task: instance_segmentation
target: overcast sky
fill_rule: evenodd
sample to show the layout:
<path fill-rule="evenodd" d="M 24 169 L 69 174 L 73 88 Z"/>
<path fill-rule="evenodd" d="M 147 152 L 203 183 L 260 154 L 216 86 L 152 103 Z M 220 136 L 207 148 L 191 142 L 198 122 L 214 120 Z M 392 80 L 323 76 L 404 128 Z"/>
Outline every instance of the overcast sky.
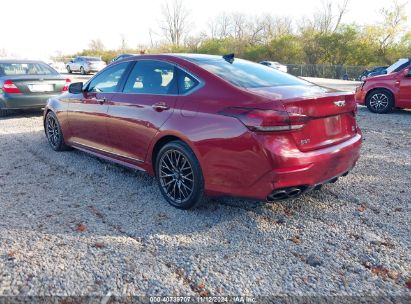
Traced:
<path fill-rule="evenodd" d="M 89 0 L 13 0 L 1 2 L 1 17 L 2 29 L 0 39 L 0 50 L 4 48 L 15 55 L 32 58 L 44 58 L 57 52 L 70 53 L 80 51 L 88 46 L 91 39 L 100 38 L 107 48 L 119 48 L 122 34 L 130 47 L 136 47 L 140 44 L 149 44 L 149 27 L 156 31 L 161 15 L 161 6 L 166 0 L 150 0 L 146 1 L 128 0 L 103 1 Z M 237 12 L 249 14 L 253 16 L 269 13 L 281 16 L 289 16 L 296 20 L 306 16 L 310 16 L 312 12 L 321 7 L 323 0 L 209 0 L 202 1 L 193 0 L 186 0 L 185 4 L 190 11 L 190 17 L 193 23 L 192 34 L 205 29 L 208 22 L 215 16 L 222 12 Z M 351 0 L 348 12 L 343 22 L 355 22 L 359 24 L 370 24 L 378 21 L 378 13 L 381 8 L 390 6 L 393 0 Z M 411 16 L 411 3 L 407 4 L 408 15 Z"/>

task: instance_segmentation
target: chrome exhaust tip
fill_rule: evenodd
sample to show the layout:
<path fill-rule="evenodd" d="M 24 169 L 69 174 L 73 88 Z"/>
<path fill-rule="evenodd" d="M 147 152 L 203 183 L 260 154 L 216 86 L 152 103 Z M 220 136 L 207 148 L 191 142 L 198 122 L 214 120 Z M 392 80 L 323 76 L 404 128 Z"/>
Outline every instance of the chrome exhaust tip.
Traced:
<path fill-rule="evenodd" d="M 303 186 L 299 187 L 293 187 L 275 190 L 267 197 L 267 201 L 271 202 L 276 201 L 295 198 L 299 196 L 304 192 L 307 187 Z"/>

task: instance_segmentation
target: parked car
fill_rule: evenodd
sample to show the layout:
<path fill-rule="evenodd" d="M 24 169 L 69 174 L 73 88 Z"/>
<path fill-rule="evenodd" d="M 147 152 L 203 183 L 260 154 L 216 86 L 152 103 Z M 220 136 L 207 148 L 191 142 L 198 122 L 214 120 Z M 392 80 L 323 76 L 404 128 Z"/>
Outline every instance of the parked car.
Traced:
<path fill-rule="evenodd" d="M 411 78 L 410 71 L 411 59 L 401 59 L 386 69 L 386 74 L 366 79 L 363 84 L 357 87 L 355 97 L 358 104 L 367 106 L 370 111 L 376 113 L 388 113 L 394 108 L 411 108 Z"/>
<path fill-rule="evenodd" d="M 194 206 L 206 196 L 233 196 L 271 201 L 296 197 L 302 193 L 344 176 L 353 168 L 359 157 L 362 136 L 355 119 L 356 105 L 353 94 L 327 89 L 263 65 L 235 58 L 231 55 L 225 57 L 194 54 L 168 54 L 162 55 L 142 55 L 131 60 L 114 63 L 85 83 L 74 83 L 70 85 L 68 94 L 50 99 L 44 113 L 44 125 L 49 144 L 56 151 L 66 150 L 70 146 L 133 168 L 142 170 L 157 177 L 159 188 L 166 200 L 176 208 L 187 209 Z"/>
<path fill-rule="evenodd" d="M 118 61 L 129 57 L 136 56 L 138 55 L 136 54 L 122 54 L 120 55 L 119 55 L 112 60 L 112 62 Z"/>
<path fill-rule="evenodd" d="M 69 62 L 66 67 L 68 73 L 77 72 L 79 72 L 84 75 L 87 74 L 94 72 L 98 72 L 104 68 L 106 67 L 106 63 L 99 58 L 98 57 L 80 56 Z"/>
<path fill-rule="evenodd" d="M 369 70 L 367 69 L 362 72 L 357 79 L 357 80 L 362 81 L 364 81 L 366 78 L 376 76 L 381 75 L 386 73 L 387 66 L 379 66 L 381 67 L 376 67 L 371 70 Z"/>
<path fill-rule="evenodd" d="M 62 73 L 66 72 L 66 68 L 64 62 L 60 61 L 49 61 L 48 64 L 50 66 L 57 71 L 57 72 Z"/>
<path fill-rule="evenodd" d="M 261 61 L 260 64 L 276 69 L 286 73 L 288 72 L 288 69 L 286 65 L 281 64 L 277 62 L 269 61 Z"/>
<path fill-rule="evenodd" d="M 70 80 L 64 78 L 55 70 L 45 63 L 40 61 L 18 60 L 0 60 L 0 116 L 6 115 L 10 110 L 23 109 L 39 109 L 45 106 L 48 98 L 56 96 L 68 90 Z"/>
<path fill-rule="evenodd" d="M 375 68 L 368 73 L 367 78 L 372 77 L 373 77 L 385 74 L 387 73 L 386 68 L 387 70 L 388 66 L 381 66 L 383 67 L 379 67 Z"/>

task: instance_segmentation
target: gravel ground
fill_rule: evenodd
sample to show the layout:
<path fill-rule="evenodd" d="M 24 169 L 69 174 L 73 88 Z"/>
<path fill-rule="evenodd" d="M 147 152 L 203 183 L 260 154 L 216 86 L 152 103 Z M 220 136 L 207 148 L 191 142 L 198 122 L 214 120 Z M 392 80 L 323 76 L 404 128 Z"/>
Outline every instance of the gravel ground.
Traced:
<path fill-rule="evenodd" d="M 180 211 L 165 203 L 153 178 L 77 151 L 55 153 L 48 147 L 42 128 L 42 117 L 37 113 L 28 113 L 0 119 L 0 295 L 104 295 L 110 292 L 114 295 L 250 295 L 409 296 L 411 284 L 410 226 L 411 184 L 411 111 L 400 111 L 387 115 L 375 115 L 360 107 L 358 118 L 365 137 L 361 160 L 351 174 L 334 184 L 325 186 L 322 191 L 312 192 L 295 200 L 272 204 L 233 199 L 215 200 L 193 211 Z"/>

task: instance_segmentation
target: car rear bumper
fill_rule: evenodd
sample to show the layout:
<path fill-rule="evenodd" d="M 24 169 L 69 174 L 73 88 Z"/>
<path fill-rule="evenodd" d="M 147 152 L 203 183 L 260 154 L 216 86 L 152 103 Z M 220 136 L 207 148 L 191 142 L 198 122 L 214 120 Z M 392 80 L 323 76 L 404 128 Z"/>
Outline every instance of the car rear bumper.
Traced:
<path fill-rule="evenodd" d="M 352 138 L 344 142 L 330 147 L 308 152 L 302 152 L 298 150 L 288 151 L 283 152 L 279 151 L 271 151 L 271 157 L 274 159 L 282 159 L 276 166 L 248 187 L 230 189 L 226 189 L 225 193 L 211 193 L 211 195 L 227 195 L 246 198 L 262 200 L 269 200 L 274 191 L 280 189 L 285 189 L 293 187 L 298 187 L 305 191 L 328 182 L 333 181 L 337 177 L 347 174 L 355 165 L 359 158 L 362 140 L 362 135 L 359 133 Z"/>
<path fill-rule="evenodd" d="M 41 108 L 46 105 L 47 101 L 50 97 L 58 96 L 58 94 L 54 94 L 52 95 L 48 94 L 44 94 L 31 96 L 19 94 L 0 94 L 0 108 L 5 109 L 22 109 Z"/>
<path fill-rule="evenodd" d="M 85 71 L 88 73 L 93 72 L 97 72 L 101 71 L 104 67 L 85 67 Z"/>

